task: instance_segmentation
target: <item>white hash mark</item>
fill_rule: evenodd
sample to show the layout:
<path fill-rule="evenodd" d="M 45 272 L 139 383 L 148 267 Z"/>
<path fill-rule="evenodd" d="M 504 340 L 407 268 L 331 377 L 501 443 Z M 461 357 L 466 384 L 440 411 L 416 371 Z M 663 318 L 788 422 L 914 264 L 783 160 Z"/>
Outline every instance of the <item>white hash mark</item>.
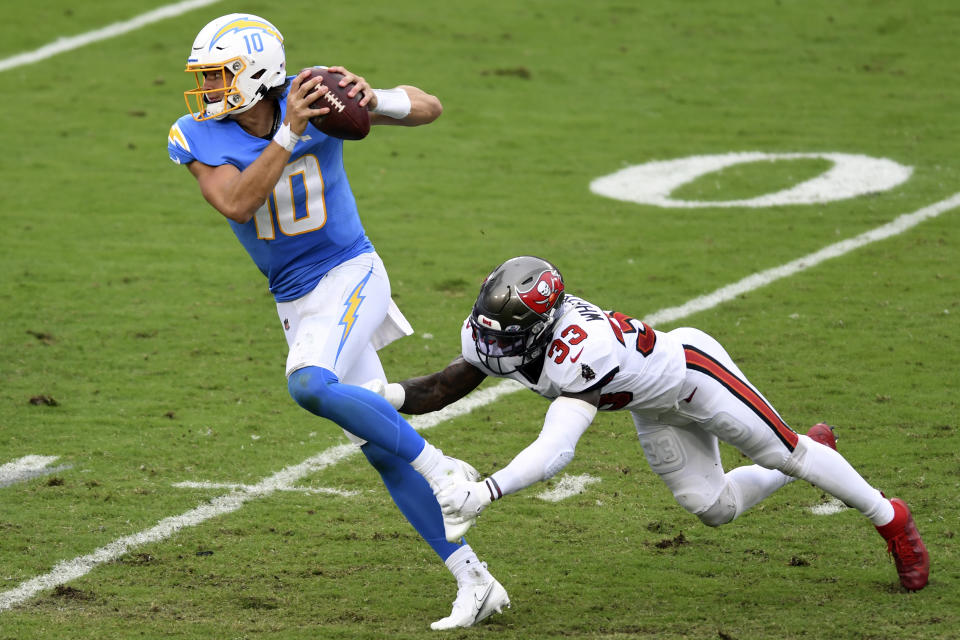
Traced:
<path fill-rule="evenodd" d="M 832 498 L 827 502 L 810 507 L 809 511 L 815 515 L 823 516 L 836 514 L 844 511 L 849 508 L 847 505 L 837 498 Z"/>
<path fill-rule="evenodd" d="M 573 476 L 566 474 L 559 480 L 555 488 L 540 493 L 535 496 L 540 499 L 551 502 L 558 502 L 574 495 L 582 493 L 587 486 L 601 481 L 601 479 L 587 474 Z"/>
<path fill-rule="evenodd" d="M 41 476 L 72 468 L 72 465 L 63 465 L 56 467 L 47 467 L 57 460 L 58 456 L 27 455 L 11 462 L 0 465 L 0 488 Z"/>

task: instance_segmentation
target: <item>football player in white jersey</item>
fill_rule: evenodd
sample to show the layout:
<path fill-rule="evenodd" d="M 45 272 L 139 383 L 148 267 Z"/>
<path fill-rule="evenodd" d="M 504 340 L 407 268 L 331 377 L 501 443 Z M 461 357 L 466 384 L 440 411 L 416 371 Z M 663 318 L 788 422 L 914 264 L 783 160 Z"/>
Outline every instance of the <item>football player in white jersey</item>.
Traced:
<path fill-rule="evenodd" d="M 510 604 L 507 593 L 461 537 L 470 525 L 445 519 L 434 495 L 454 480 L 471 477 L 475 470 L 432 447 L 383 398 L 357 384 L 384 375 L 376 350 L 413 331 L 391 299 L 387 272 L 364 231 L 343 163 L 343 140 L 325 135 L 309 121 L 330 111 L 310 108 L 328 89 L 307 71 L 287 76 L 283 37 L 275 26 L 257 15 L 238 13 L 221 16 L 204 26 L 193 42 L 185 70 L 196 78 L 196 87 L 184 92 L 189 111 L 170 128 L 168 151 L 172 161 L 189 169 L 205 199 L 228 220 L 230 227 L 268 281 L 289 347 L 286 370 L 289 393 L 300 406 L 341 426 L 379 474 L 401 511 L 457 578 L 458 590 L 451 614 L 431 625 L 435 630 L 471 625 Z M 340 66 L 329 68 L 344 75 L 342 86 L 354 83 L 350 97 L 364 93 L 359 105 L 368 107 L 371 125 L 417 126 L 432 123 L 442 112 L 440 100 L 418 88 L 404 84 L 389 90 L 372 89 L 367 81 Z"/>
<path fill-rule="evenodd" d="M 566 292 L 561 275 L 554 265 L 538 257 L 522 256 L 504 262 L 485 279 L 471 314 L 461 327 L 462 354 L 439 373 L 373 387 L 402 412 L 413 414 L 435 411 L 464 396 L 489 376 L 506 377 L 551 400 L 540 435 L 505 467 L 480 481 L 459 481 L 437 496 L 446 515 L 470 524 L 491 502 L 555 475 L 573 459 L 576 444 L 598 411 L 629 410 L 650 467 L 662 478 L 681 506 L 711 527 L 726 524 L 795 478 L 804 479 L 866 515 L 887 542 L 903 586 L 911 591 L 925 587 L 929 576 L 929 557 L 908 507 L 900 498 L 888 499 L 865 481 L 837 450 L 831 426 L 820 423 L 803 435 L 794 431 L 745 377 L 718 341 L 693 327 L 662 332 L 620 312 L 606 310 Z M 723 471 L 717 442 L 730 443 L 756 463 Z"/>

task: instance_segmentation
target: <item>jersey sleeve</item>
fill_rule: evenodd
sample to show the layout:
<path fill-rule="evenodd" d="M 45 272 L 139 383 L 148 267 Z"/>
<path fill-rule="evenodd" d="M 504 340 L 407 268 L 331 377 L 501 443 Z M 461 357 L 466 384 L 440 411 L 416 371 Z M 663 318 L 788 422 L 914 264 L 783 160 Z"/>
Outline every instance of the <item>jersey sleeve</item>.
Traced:
<path fill-rule="evenodd" d="M 177 164 L 188 164 L 196 159 L 187 138 L 181 119 L 171 126 L 168 136 L 168 151 L 171 161 Z"/>
<path fill-rule="evenodd" d="M 177 164 L 187 164 L 196 160 L 211 166 L 232 164 L 242 171 L 245 167 L 252 163 L 269 142 L 265 140 L 253 138 L 245 133 L 236 123 L 229 119 L 198 122 L 193 119 L 192 115 L 188 114 L 183 116 L 171 126 L 168 136 L 168 153 L 171 161 Z"/>
<path fill-rule="evenodd" d="M 619 370 L 620 363 L 617 354 L 616 345 L 605 325 L 599 331 L 592 327 L 584 339 L 569 346 L 569 351 L 558 363 L 556 358 L 551 358 L 549 351 L 545 363 L 545 371 L 563 393 L 582 393 L 593 388 L 607 380 Z M 561 328 L 555 335 L 562 334 L 565 329 Z"/>

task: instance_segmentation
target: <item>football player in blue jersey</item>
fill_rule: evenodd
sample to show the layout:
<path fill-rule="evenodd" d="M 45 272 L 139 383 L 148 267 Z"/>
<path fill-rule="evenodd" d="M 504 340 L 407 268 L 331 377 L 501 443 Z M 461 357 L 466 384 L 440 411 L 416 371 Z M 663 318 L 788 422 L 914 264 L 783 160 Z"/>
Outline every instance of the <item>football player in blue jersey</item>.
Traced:
<path fill-rule="evenodd" d="M 358 384 L 386 380 L 376 350 L 413 330 L 391 300 L 389 278 L 362 225 L 343 164 L 343 140 L 325 135 L 309 121 L 330 111 L 310 107 L 329 90 L 307 71 L 287 76 L 283 38 L 277 28 L 259 16 L 235 13 L 212 20 L 196 35 L 185 70 L 196 76 L 196 87 L 184 93 L 190 113 L 178 119 L 169 132 L 168 151 L 173 162 L 185 165 L 198 183 L 202 196 L 228 220 L 234 233 L 267 279 L 289 347 L 286 369 L 289 392 L 300 406 L 341 426 L 378 472 L 398 507 L 456 577 L 459 591 L 450 615 L 430 625 L 435 629 L 470 626 L 509 605 L 507 593 L 460 536 L 470 526 L 444 519 L 435 496 L 453 483 L 477 479 L 476 471 L 427 443 L 382 396 Z M 439 99 L 415 87 L 403 85 L 388 90 L 372 89 L 366 80 L 337 65 L 329 68 L 344 75 L 341 87 L 354 83 L 349 97 L 363 93 L 360 105 L 368 108 L 371 125 L 421 126 L 436 120 L 443 110 Z"/>

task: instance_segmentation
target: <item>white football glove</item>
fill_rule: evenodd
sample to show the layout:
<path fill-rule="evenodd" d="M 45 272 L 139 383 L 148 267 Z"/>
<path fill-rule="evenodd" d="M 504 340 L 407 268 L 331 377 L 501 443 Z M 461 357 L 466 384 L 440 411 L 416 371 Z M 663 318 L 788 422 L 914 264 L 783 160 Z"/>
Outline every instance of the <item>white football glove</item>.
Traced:
<path fill-rule="evenodd" d="M 454 522 L 463 522 L 474 519 L 491 503 L 490 492 L 485 483 L 481 482 L 466 482 L 455 484 L 445 491 L 437 496 L 442 512 L 447 520 Z"/>
<path fill-rule="evenodd" d="M 382 380 L 378 379 L 372 379 L 358 386 L 360 386 L 369 390 L 383 397 L 386 386 L 386 382 Z"/>
<path fill-rule="evenodd" d="M 394 408 L 399 410 L 405 400 L 405 390 L 400 384 L 394 383 L 387 383 L 386 381 L 378 379 L 373 379 L 359 386 L 367 389 L 385 398 Z"/>

